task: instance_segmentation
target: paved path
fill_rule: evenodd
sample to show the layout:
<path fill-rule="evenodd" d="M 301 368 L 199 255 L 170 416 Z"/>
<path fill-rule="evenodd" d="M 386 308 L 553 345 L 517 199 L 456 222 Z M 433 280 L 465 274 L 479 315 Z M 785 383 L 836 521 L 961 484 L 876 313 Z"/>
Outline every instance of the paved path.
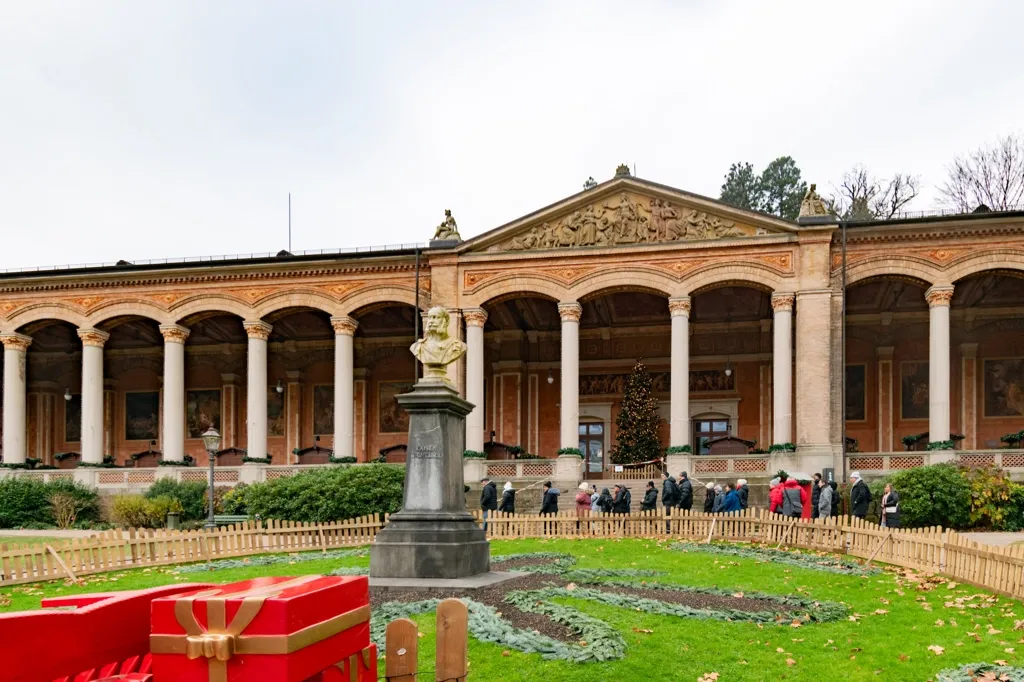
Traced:
<path fill-rule="evenodd" d="M 0 531 L 0 536 L 24 538 L 29 541 L 34 537 L 67 538 L 86 538 L 96 534 L 97 531 L 87 530 L 59 530 L 55 529 L 45 530 L 12 530 L 4 529 Z"/>
<path fill-rule="evenodd" d="M 1016 542 L 1024 542 L 1024 532 L 965 532 L 960 534 L 961 536 L 977 542 L 995 546 L 1006 546 Z"/>

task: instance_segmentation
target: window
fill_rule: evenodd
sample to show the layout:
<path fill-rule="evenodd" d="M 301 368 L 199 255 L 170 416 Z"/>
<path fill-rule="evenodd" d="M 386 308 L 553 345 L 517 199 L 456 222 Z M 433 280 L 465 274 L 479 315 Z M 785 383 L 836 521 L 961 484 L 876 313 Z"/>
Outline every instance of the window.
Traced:
<path fill-rule="evenodd" d="M 580 423 L 579 428 L 579 448 L 585 459 L 588 473 L 597 473 L 603 471 L 604 423 Z"/>
<path fill-rule="evenodd" d="M 728 419 L 710 418 L 694 419 L 694 432 L 693 436 L 694 450 L 695 454 L 705 455 L 709 454 L 709 449 L 707 445 L 707 441 L 712 438 L 716 438 L 729 435 L 730 431 L 730 425 Z"/>

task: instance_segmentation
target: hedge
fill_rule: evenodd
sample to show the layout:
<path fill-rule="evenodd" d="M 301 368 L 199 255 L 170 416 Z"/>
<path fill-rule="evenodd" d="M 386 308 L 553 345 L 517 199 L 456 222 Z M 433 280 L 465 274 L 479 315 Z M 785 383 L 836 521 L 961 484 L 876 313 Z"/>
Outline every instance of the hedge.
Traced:
<path fill-rule="evenodd" d="M 279 519 L 303 522 L 324 522 L 342 520 L 370 514 L 392 513 L 400 510 L 403 500 L 405 471 L 402 467 L 375 464 L 353 467 L 329 467 L 308 470 L 294 475 L 238 488 L 225 498 L 225 507 L 230 513 L 258 515 L 263 519 Z"/>
<path fill-rule="evenodd" d="M 8 477 L 0 481 L 0 528 L 45 527 L 56 525 L 49 501 L 51 496 L 57 493 L 66 493 L 77 499 L 82 510 L 78 513 L 76 525 L 88 524 L 97 520 L 99 508 L 98 504 L 99 496 L 96 490 L 69 480 L 58 480 L 47 483 L 25 477 Z"/>

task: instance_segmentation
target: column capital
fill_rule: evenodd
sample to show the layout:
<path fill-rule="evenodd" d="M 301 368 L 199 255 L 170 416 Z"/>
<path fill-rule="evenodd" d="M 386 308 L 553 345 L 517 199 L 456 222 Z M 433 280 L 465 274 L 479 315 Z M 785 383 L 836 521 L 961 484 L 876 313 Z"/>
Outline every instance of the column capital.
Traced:
<path fill-rule="evenodd" d="M 103 347 L 111 334 L 95 328 L 78 328 L 77 333 L 82 342 L 83 346 Z"/>
<path fill-rule="evenodd" d="M 160 325 L 159 329 L 165 341 L 165 344 L 169 343 L 184 344 L 190 333 L 189 328 L 174 324 Z"/>
<path fill-rule="evenodd" d="M 562 322 L 579 322 L 582 314 L 582 306 L 577 302 L 563 302 L 558 304 L 558 310 Z"/>
<path fill-rule="evenodd" d="M 488 313 L 482 308 L 468 308 L 461 311 L 467 327 L 483 327 L 488 319 Z"/>
<path fill-rule="evenodd" d="M 792 312 L 795 300 L 795 295 L 792 293 L 773 293 L 771 297 L 771 303 L 774 313 L 785 312 Z"/>
<path fill-rule="evenodd" d="M 25 352 L 32 343 L 32 337 L 18 333 L 7 333 L 5 334 L 0 334 L 0 341 L 6 349 L 15 350 Z"/>
<path fill-rule="evenodd" d="M 679 316 L 689 316 L 691 311 L 691 297 L 686 296 L 668 298 L 668 306 L 672 317 Z"/>
<path fill-rule="evenodd" d="M 353 336 L 358 326 L 358 320 L 348 316 L 331 316 L 330 321 L 336 335 Z"/>
<path fill-rule="evenodd" d="M 925 298 L 930 308 L 942 306 L 948 307 L 953 296 L 954 290 L 953 285 L 943 286 L 936 285 L 929 288 L 925 293 Z"/>
<path fill-rule="evenodd" d="M 251 320 L 242 322 L 247 335 L 251 339 L 267 340 L 273 328 L 270 324 L 262 320 Z"/>
<path fill-rule="evenodd" d="M 876 348 L 876 353 L 879 358 L 884 359 L 892 359 L 894 351 L 894 346 L 880 346 Z"/>
<path fill-rule="evenodd" d="M 964 358 L 976 358 L 977 356 L 978 342 L 961 343 L 960 346 L 961 356 Z"/>

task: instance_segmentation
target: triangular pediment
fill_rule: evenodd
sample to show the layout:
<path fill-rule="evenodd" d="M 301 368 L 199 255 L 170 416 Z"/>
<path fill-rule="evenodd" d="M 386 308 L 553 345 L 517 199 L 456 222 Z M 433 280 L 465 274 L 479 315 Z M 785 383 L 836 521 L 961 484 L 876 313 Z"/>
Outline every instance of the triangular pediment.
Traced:
<path fill-rule="evenodd" d="M 796 225 L 770 216 L 734 208 L 720 202 L 634 178 L 616 179 L 547 207 L 468 241 L 462 245 L 465 251 L 512 252 L 585 247 L 611 247 L 703 241 L 733 240 L 763 235 L 793 233 L 799 229 Z"/>

